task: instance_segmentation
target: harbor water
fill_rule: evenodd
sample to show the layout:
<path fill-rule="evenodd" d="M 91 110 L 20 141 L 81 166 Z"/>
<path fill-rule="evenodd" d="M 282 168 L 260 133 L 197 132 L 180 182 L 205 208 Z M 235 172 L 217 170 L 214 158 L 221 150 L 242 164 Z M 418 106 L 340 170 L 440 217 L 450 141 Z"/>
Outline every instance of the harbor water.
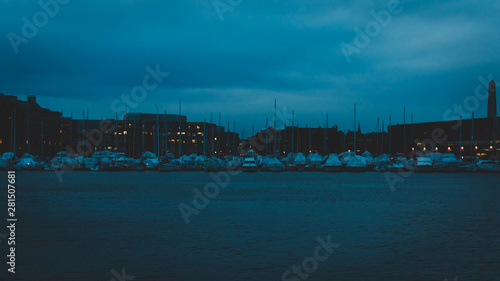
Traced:
<path fill-rule="evenodd" d="M 308 172 L 213 174 L 202 172 L 64 172 L 61 183 L 55 172 L 16 172 L 16 274 L 8 274 L 5 254 L 0 280 L 86 280 L 336 280 L 340 281 L 411 280 L 500 280 L 500 173 L 414 174 L 402 178 L 391 190 L 384 173 L 334 173 Z M 6 239 L 0 238 L 2 253 L 7 253 Z M 0 203 L 5 217 L 7 212 L 6 199 Z M 2 172 L 1 180 L 7 185 L 6 172 Z"/>

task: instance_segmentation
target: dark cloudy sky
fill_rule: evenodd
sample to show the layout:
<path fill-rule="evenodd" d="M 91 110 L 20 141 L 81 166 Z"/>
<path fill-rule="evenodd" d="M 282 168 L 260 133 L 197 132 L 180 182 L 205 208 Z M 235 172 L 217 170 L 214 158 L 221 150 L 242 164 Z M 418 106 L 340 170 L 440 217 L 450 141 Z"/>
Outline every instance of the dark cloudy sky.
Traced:
<path fill-rule="evenodd" d="M 222 112 L 222 123 L 227 125 L 227 119 L 236 120 L 238 133 L 245 127 L 248 134 L 253 124 L 257 130 L 265 126 L 265 118 L 272 116 L 274 98 L 278 98 L 278 111 L 294 110 L 298 125 L 323 126 L 328 112 L 331 123 L 345 130 L 353 127 L 353 104 L 357 103 L 358 115 L 363 131 L 375 130 L 377 117 L 386 120 L 391 113 L 394 123 L 403 122 L 403 106 L 407 106 L 407 113 L 414 112 L 415 122 L 443 120 L 443 114 L 455 104 L 462 104 L 467 97 L 474 94 L 479 83 L 478 76 L 498 78 L 500 58 L 500 0 L 475 1 L 469 0 L 445 1 L 405 1 L 401 3 L 402 13 L 392 15 L 390 23 L 358 54 L 353 54 L 349 64 L 339 47 L 342 42 L 353 45 L 357 27 L 363 30 L 373 18 L 370 12 L 387 9 L 388 1 L 275 1 L 243 0 L 229 12 L 224 13 L 222 21 L 211 0 L 149 1 L 144 0 L 70 1 L 58 10 L 27 44 L 20 43 L 17 55 L 9 39 L 12 33 L 22 37 L 23 17 L 33 22 L 33 16 L 42 9 L 36 1 L 0 0 L 1 44 L 0 92 L 25 98 L 26 94 L 34 94 L 42 106 L 80 117 L 83 109 L 90 108 L 90 118 L 115 117 L 111 107 L 113 100 L 141 85 L 148 65 L 171 74 L 131 112 L 156 112 L 156 103 L 162 112 L 177 113 L 179 98 L 183 104 L 183 112 L 190 121 L 209 120 L 211 112 Z M 482 100 L 476 112 L 477 117 L 486 116 L 486 101 Z M 238 4 L 236 0 L 220 0 L 224 5 Z"/>

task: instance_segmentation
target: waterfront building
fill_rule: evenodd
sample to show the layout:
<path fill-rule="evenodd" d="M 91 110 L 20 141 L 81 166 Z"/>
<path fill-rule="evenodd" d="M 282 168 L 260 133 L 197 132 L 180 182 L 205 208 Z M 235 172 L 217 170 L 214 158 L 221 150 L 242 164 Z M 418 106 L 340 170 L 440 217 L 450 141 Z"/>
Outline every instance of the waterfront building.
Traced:
<path fill-rule="evenodd" d="M 36 102 L 36 97 L 31 95 L 27 97 L 27 101 L 21 101 L 15 96 L 0 94 L 0 153 L 13 152 L 19 157 L 26 153 L 42 157 L 49 157 L 54 155 L 61 150 L 64 136 L 61 125 L 61 119 L 62 113 L 43 108 Z"/>

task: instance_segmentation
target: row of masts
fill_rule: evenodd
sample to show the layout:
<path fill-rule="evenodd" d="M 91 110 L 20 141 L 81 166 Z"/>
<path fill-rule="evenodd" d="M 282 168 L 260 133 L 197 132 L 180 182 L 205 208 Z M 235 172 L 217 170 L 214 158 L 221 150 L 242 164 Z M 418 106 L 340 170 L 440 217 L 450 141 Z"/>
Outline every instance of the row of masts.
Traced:
<path fill-rule="evenodd" d="M 16 134 L 16 112 L 13 108 L 11 122 L 11 137 L 12 151 L 15 152 Z M 182 104 L 179 100 L 179 116 L 178 129 L 179 155 L 182 155 Z M 157 112 L 155 149 L 158 156 L 162 156 L 160 147 L 159 112 L 159 108 L 156 104 Z M 356 104 L 354 104 L 354 151 L 357 152 L 357 128 L 355 128 L 360 126 L 357 120 Z M 406 135 L 406 107 L 403 107 L 403 141 L 404 153 L 407 154 Z M 30 153 L 30 128 L 29 103 L 27 103 L 27 135 L 28 153 Z M 165 153 L 168 153 L 168 140 L 167 136 L 168 130 L 167 114 L 165 110 L 164 116 L 165 118 L 165 130 L 164 135 Z M 329 126 L 328 114 L 326 114 L 326 124 L 324 136 L 324 150 L 326 154 L 328 150 L 328 137 L 326 132 Z M 80 127 L 84 130 L 88 131 L 89 109 L 87 109 L 87 124 L 85 124 L 85 111 L 83 111 Z M 377 149 L 376 153 L 379 154 L 380 119 L 378 116 L 376 135 Z M 277 134 L 277 101 L 275 98 L 274 105 L 274 134 Z M 474 132 L 474 111 L 472 114 L 471 145 L 471 155 L 473 150 Z M 390 128 L 392 115 L 389 115 L 389 154 L 392 154 L 391 147 L 392 132 Z M 127 113 L 124 116 L 124 147 L 126 151 L 126 132 L 128 131 L 126 119 Z M 133 134 L 132 155 L 135 155 L 135 144 L 136 140 L 135 131 L 135 119 L 134 121 Z M 44 151 L 43 119 L 41 122 L 41 135 L 42 141 L 41 150 L 43 158 Z M 204 126 L 203 154 L 206 155 L 206 126 Z M 460 116 L 460 138 L 459 142 L 462 147 L 462 116 Z M 295 141 L 295 130 L 292 130 L 292 151 L 294 151 Z M 277 137 L 274 135 L 274 152 L 278 152 L 277 145 Z M 212 129 L 211 147 L 214 148 L 214 125 Z M 311 151 L 311 130 L 309 130 L 309 151 Z M 292 127 L 295 127 L 294 110 L 292 113 Z M 221 130 L 218 129 L 219 151 L 220 149 L 220 139 Z M 496 135 L 494 132 L 494 146 L 496 152 Z M 219 128 L 221 125 L 221 114 L 219 111 Z M 142 138 L 143 152 L 144 150 L 144 132 Z M 117 128 L 117 121 L 118 117 L 116 114 L 115 123 L 115 128 Z M 297 133 L 297 152 L 299 148 L 298 134 Z M 411 124 L 413 124 L 413 112 L 411 112 Z M 233 129 L 236 133 L 235 121 L 233 121 Z M 213 112 L 210 119 L 210 123 L 213 123 Z M 345 134 L 342 146 L 345 149 Z M 230 123 L 228 119 L 228 132 L 230 132 Z M 496 129 L 496 122 L 493 122 L 494 129 L 493 133 Z M 233 148 L 235 148 L 235 139 L 233 136 Z M 459 149 L 460 159 L 462 155 L 462 149 Z M 411 127 L 411 135 L 413 135 L 413 125 Z M 72 134 L 70 134 L 70 143 L 72 143 Z M 115 134 L 115 143 L 117 143 L 117 134 Z M 229 138 L 227 138 L 227 145 L 229 148 Z M 382 120 L 382 128 L 384 128 L 384 120 Z M 252 127 L 252 135 L 254 135 L 254 127 Z M 71 123 L 70 132 L 72 132 L 72 121 Z M 266 131 L 266 143 L 268 135 Z M 268 122 L 266 117 L 266 128 Z M 268 153 L 266 144 L 266 154 Z M 195 141 L 196 147 L 198 143 Z M 205 118 L 204 123 L 207 123 Z M 308 128 L 308 123 L 305 127 Z M 71 119 L 73 118 L 71 112 Z"/>

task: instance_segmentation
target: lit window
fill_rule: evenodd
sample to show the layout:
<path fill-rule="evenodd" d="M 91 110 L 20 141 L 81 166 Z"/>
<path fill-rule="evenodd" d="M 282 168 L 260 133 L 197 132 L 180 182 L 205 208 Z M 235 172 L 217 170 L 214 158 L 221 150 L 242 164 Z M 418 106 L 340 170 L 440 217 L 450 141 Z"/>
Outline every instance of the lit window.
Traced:
<path fill-rule="evenodd" d="M 448 147 L 448 151 L 451 151 L 451 147 Z"/>
<path fill-rule="evenodd" d="M 26 144 L 28 144 L 28 140 L 26 140 Z"/>
<path fill-rule="evenodd" d="M 478 148 L 478 146 L 475 146 L 476 151 Z"/>
<path fill-rule="evenodd" d="M 127 133 L 127 131 L 125 131 L 122 133 L 126 135 Z"/>
<path fill-rule="evenodd" d="M 193 145 L 195 142 L 194 138 L 192 141 Z"/>
<path fill-rule="evenodd" d="M 462 145 L 461 150 L 464 150 L 464 147 Z"/>
<path fill-rule="evenodd" d="M 490 149 L 493 149 L 493 146 L 490 146 Z"/>
<path fill-rule="evenodd" d="M 438 151 L 438 147 L 437 148 L 436 146 L 435 151 Z"/>
<path fill-rule="evenodd" d="M 0 138 L 0 144 L 4 143 L 3 142 Z"/>

